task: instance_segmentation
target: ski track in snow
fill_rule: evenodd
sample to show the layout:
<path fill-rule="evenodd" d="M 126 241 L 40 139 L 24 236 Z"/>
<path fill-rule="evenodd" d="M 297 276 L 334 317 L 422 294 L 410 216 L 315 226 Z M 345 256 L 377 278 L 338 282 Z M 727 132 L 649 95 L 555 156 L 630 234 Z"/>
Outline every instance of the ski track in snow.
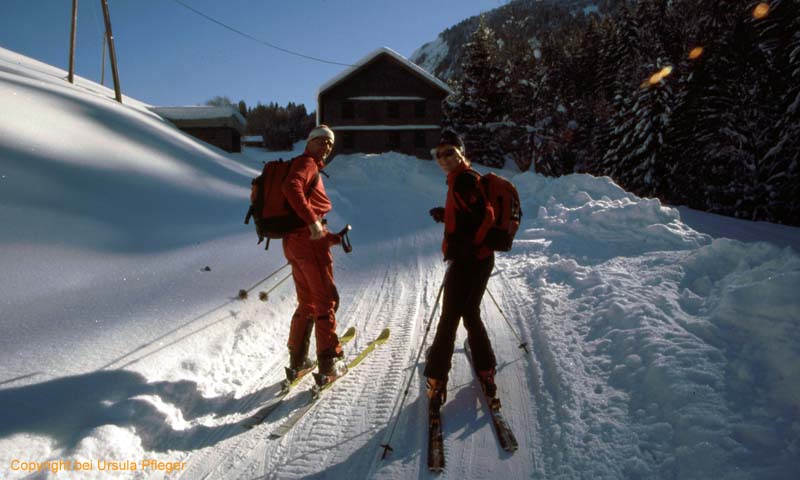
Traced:
<path fill-rule="evenodd" d="M 445 269 L 437 255 L 418 255 L 413 262 L 398 263 L 408 250 L 427 251 L 420 246 L 431 242 L 430 234 L 395 240 L 391 246 L 381 245 L 376 252 L 358 261 L 369 262 L 380 256 L 382 267 L 347 283 L 340 280 L 340 290 L 358 292 L 352 300 L 344 315 L 340 317 L 340 330 L 353 325 L 357 330 L 357 339 L 345 348 L 353 356 L 383 328 L 389 327 L 392 332 L 389 342 L 379 347 L 360 365 L 328 391 L 314 408 L 283 438 L 271 439 L 268 434 L 306 401 L 310 380 L 302 383 L 262 425 L 207 448 L 189 457 L 189 468 L 180 478 L 336 478 L 367 471 L 366 478 L 435 478 L 427 472 L 425 423 L 427 402 L 424 396 L 423 361 L 415 368 L 414 364 Z M 512 455 L 500 449 L 488 414 L 480 401 L 480 391 L 463 350 L 464 330 L 459 331 L 449 386 L 449 398 L 443 409 L 447 469 L 439 478 L 479 478 L 493 473 L 482 469 L 474 459 L 488 456 L 503 460 L 501 471 L 510 478 L 528 477 L 541 452 L 537 434 L 541 420 L 538 404 L 546 399 L 538 380 L 544 376 L 528 366 L 541 364 L 538 356 L 525 355 L 500 314 L 487 296 L 481 309 L 498 358 L 498 381 L 506 415 L 520 442 L 520 450 Z M 519 280 L 495 274 L 489 285 L 509 319 L 531 319 L 534 307 L 524 289 L 517 293 Z M 394 449 L 385 460 L 380 457 L 392 421 L 398 413 L 400 417 L 391 445 Z M 255 389 L 281 380 L 282 369 L 274 365 Z M 401 408 L 404 387 L 412 370 L 415 377 L 411 383 L 409 394 Z M 440 312 L 438 307 L 425 345 L 431 344 Z M 518 323 L 513 327 L 524 336 L 527 330 Z M 526 399 L 531 396 L 538 400 L 532 403 Z"/>
<path fill-rule="evenodd" d="M 414 353 L 413 345 L 419 325 L 428 312 L 424 311 L 435 291 L 430 283 L 443 268 L 418 258 L 416 263 L 398 271 L 394 262 L 379 263 L 383 271 L 374 272 L 380 281 L 368 277 L 357 279 L 357 284 L 349 285 L 338 282 L 343 294 L 343 315 L 339 315 L 339 331 L 351 326 L 356 327 L 357 337 L 345 349 L 349 356 L 354 356 L 386 326 L 392 331 L 389 342 L 377 348 L 370 356 L 325 394 L 319 402 L 283 439 L 269 439 L 269 433 L 291 414 L 290 407 L 300 407 L 307 397 L 311 381 L 304 381 L 267 420 L 264 424 L 195 455 L 183 478 L 215 478 L 215 472 L 224 472 L 225 478 L 292 478 L 308 476 L 309 472 L 326 471 L 326 475 L 334 475 L 337 466 L 329 464 L 353 449 L 353 443 L 363 444 L 351 458 L 341 464 L 357 471 L 372 470 L 383 436 L 385 424 L 398 402 L 407 370 L 392 366 L 407 364 Z M 416 249 L 413 237 L 410 242 L 399 239 L 390 247 L 398 261 L 397 249 Z M 274 368 L 264 377 L 276 382 L 282 378 L 282 368 Z M 346 300 L 345 289 L 358 292 L 354 299 Z M 361 405 L 362 398 L 371 402 L 375 404 Z M 379 388 L 382 394 L 366 393 Z M 391 256 L 383 251 L 382 258 Z M 355 402 L 360 408 L 352 408 Z"/>

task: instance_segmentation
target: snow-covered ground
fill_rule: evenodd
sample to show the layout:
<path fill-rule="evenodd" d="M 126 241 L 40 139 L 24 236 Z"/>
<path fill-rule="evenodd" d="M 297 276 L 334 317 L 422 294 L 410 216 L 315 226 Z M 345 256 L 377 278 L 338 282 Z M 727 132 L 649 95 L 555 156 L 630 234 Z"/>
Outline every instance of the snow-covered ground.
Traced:
<path fill-rule="evenodd" d="M 397 154 L 337 156 L 324 182 L 336 208 L 329 218 L 332 230 L 352 223 L 353 254 L 334 251 L 340 295 L 339 330 L 354 326 L 359 334 L 346 350 L 353 355 L 386 326 L 392 338 L 326 394 L 318 405 L 283 439 L 268 437 L 308 397 L 307 382 L 259 427 L 245 431 L 240 423 L 273 397 L 287 359 L 284 345 L 294 301 L 291 280 L 279 285 L 263 303 L 254 295 L 278 282 L 258 286 L 244 302 L 235 295 L 285 263 L 277 242 L 266 253 L 243 223 L 249 183 L 263 160 L 292 154 L 249 149 L 243 154 L 228 154 L 188 138 L 131 98 L 119 106 L 108 90 L 80 79 L 75 87 L 65 82 L 66 73 L 0 49 L 0 460 L 0 478 L 430 478 L 425 465 L 425 404 L 421 365 L 414 365 L 445 269 L 438 252 L 442 226 L 431 223 L 426 210 L 444 202 L 445 180 L 435 164 Z M 459 341 L 443 414 L 447 468 L 441 478 L 654 479 L 789 479 L 800 469 L 800 278 L 800 229 L 745 222 L 670 207 L 625 192 L 608 179 L 578 174 L 555 179 L 505 171 L 520 189 L 525 217 L 513 251 L 499 256 L 489 287 L 509 322 L 487 297 L 482 311 L 500 362 L 498 381 L 506 415 L 521 445 L 512 456 L 499 448 Z M 52 472 L 63 462 L 88 462 L 89 470 Z M 397 414 L 400 419 L 386 460 L 380 457 Z M 519 349 L 515 334 L 530 346 L 530 355 Z M 413 374 L 412 387 L 403 403 L 403 386 Z M 161 469 L 143 468 L 148 460 L 162 461 Z"/>

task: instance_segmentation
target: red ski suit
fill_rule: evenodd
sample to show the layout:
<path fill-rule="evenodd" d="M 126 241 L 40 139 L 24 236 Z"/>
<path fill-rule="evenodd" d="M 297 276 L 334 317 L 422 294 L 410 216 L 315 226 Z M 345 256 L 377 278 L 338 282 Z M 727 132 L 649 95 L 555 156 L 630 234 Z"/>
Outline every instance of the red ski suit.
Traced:
<path fill-rule="evenodd" d="M 284 236 L 283 241 L 284 254 L 291 266 L 298 302 L 298 306 L 292 319 L 288 343 L 289 349 L 293 356 L 305 357 L 312 327 L 315 331 L 318 360 L 322 356 L 333 357 L 342 353 L 336 330 L 335 312 L 338 307 L 338 296 L 334 282 L 333 263 L 330 246 L 338 242 L 336 236 L 329 234 L 318 240 L 311 240 L 309 227 L 303 227 Z M 283 187 L 283 192 L 289 204 L 307 226 L 322 218 L 331 210 L 332 205 L 325 191 L 319 171 L 325 165 L 305 152 L 293 160 Z M 314 187 L 305 195 L 314 178 L 318 178 Z"/>

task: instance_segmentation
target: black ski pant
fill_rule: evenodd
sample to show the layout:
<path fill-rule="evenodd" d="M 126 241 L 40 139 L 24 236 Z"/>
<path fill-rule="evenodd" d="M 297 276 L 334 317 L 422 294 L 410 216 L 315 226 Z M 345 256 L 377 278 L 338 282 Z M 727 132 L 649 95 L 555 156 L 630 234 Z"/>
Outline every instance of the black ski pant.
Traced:
<path fill-rule="evenodd" d="M 446 380 L 451 368 L 457 329 L 462 318 L 468 335 L 468 340 L 476 369 L 481 372 L 496 367 L 496 359 L 484 325 L 480 316 L 480 305 L 490 276 L 494 266 L 494 255 L 482 260 L 471 258 L 459 258 L 452 260 L 445 274 L 442 311 L 433 343 L 429 352 L 424 373 L 426 377 Z"/>

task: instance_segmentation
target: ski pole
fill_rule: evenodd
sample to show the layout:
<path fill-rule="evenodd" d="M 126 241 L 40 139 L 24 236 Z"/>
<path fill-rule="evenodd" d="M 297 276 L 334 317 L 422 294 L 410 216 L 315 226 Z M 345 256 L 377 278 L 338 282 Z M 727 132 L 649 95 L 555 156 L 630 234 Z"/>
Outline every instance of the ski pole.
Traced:
<path fill-rule="evenodd" d="M 352 253 L 352 246 L 349 237 L 348 233 L 352 228 L 350 224 L 347 224 L 341 231 L 336 234 L 341 238 L 341 242 L 343 249 L 345 253 Z"/>
<path fill-rule="evenodd" d="M 266 281 L 272 277 L 280 271 L 290 265 L 288 262 L 282 266 L 265 277 L 257 282 L 249 288 L 245 290 L 246 289 L 241 289 L 238 294 L 238 297 L 241 301 L 247 298 L 249 293 L 258 286 Z"/>
<path fill-rule="evenodd" d="M 502 309 L 491 292 L 487 286 L 486 290 L 496 307 L 516 338 L 520 343 L 517 347 L 523 349 L 526 353 L 530 353 L 527 348 L 527 343 L 522 341 L 522 340 L 517 333 L 505 315 Z"/>
<path fill-rule="evenodd" d="M 400 418 L 400 414 L 407 398 L 417 365 L 419 364 L 419 360 L 425 345 L 427 337 L 432 325 L 433 319 L 441 298 L 444 286 L 444 281 L 442 281 L 430 318 L 421 343 L 420 348 L 416 357 L 414 370 L 412 370 L 405 388 L 398 411 L 397 416 L 394 421 L 392 428 L 385 443 L 380 446 L 384 449 L 381 459 L 385 459 L 387 456 L 393 449 L 390 445 L 390 443 Z"/>
<path fill-rule="evenodd" d="M 268 299 L 268 294 L 274 290 L 292 276 L 292 273 L 289 273 L 269 289 L 266 291 L 259 291 L 259 299 L 265 303 Z"/>

